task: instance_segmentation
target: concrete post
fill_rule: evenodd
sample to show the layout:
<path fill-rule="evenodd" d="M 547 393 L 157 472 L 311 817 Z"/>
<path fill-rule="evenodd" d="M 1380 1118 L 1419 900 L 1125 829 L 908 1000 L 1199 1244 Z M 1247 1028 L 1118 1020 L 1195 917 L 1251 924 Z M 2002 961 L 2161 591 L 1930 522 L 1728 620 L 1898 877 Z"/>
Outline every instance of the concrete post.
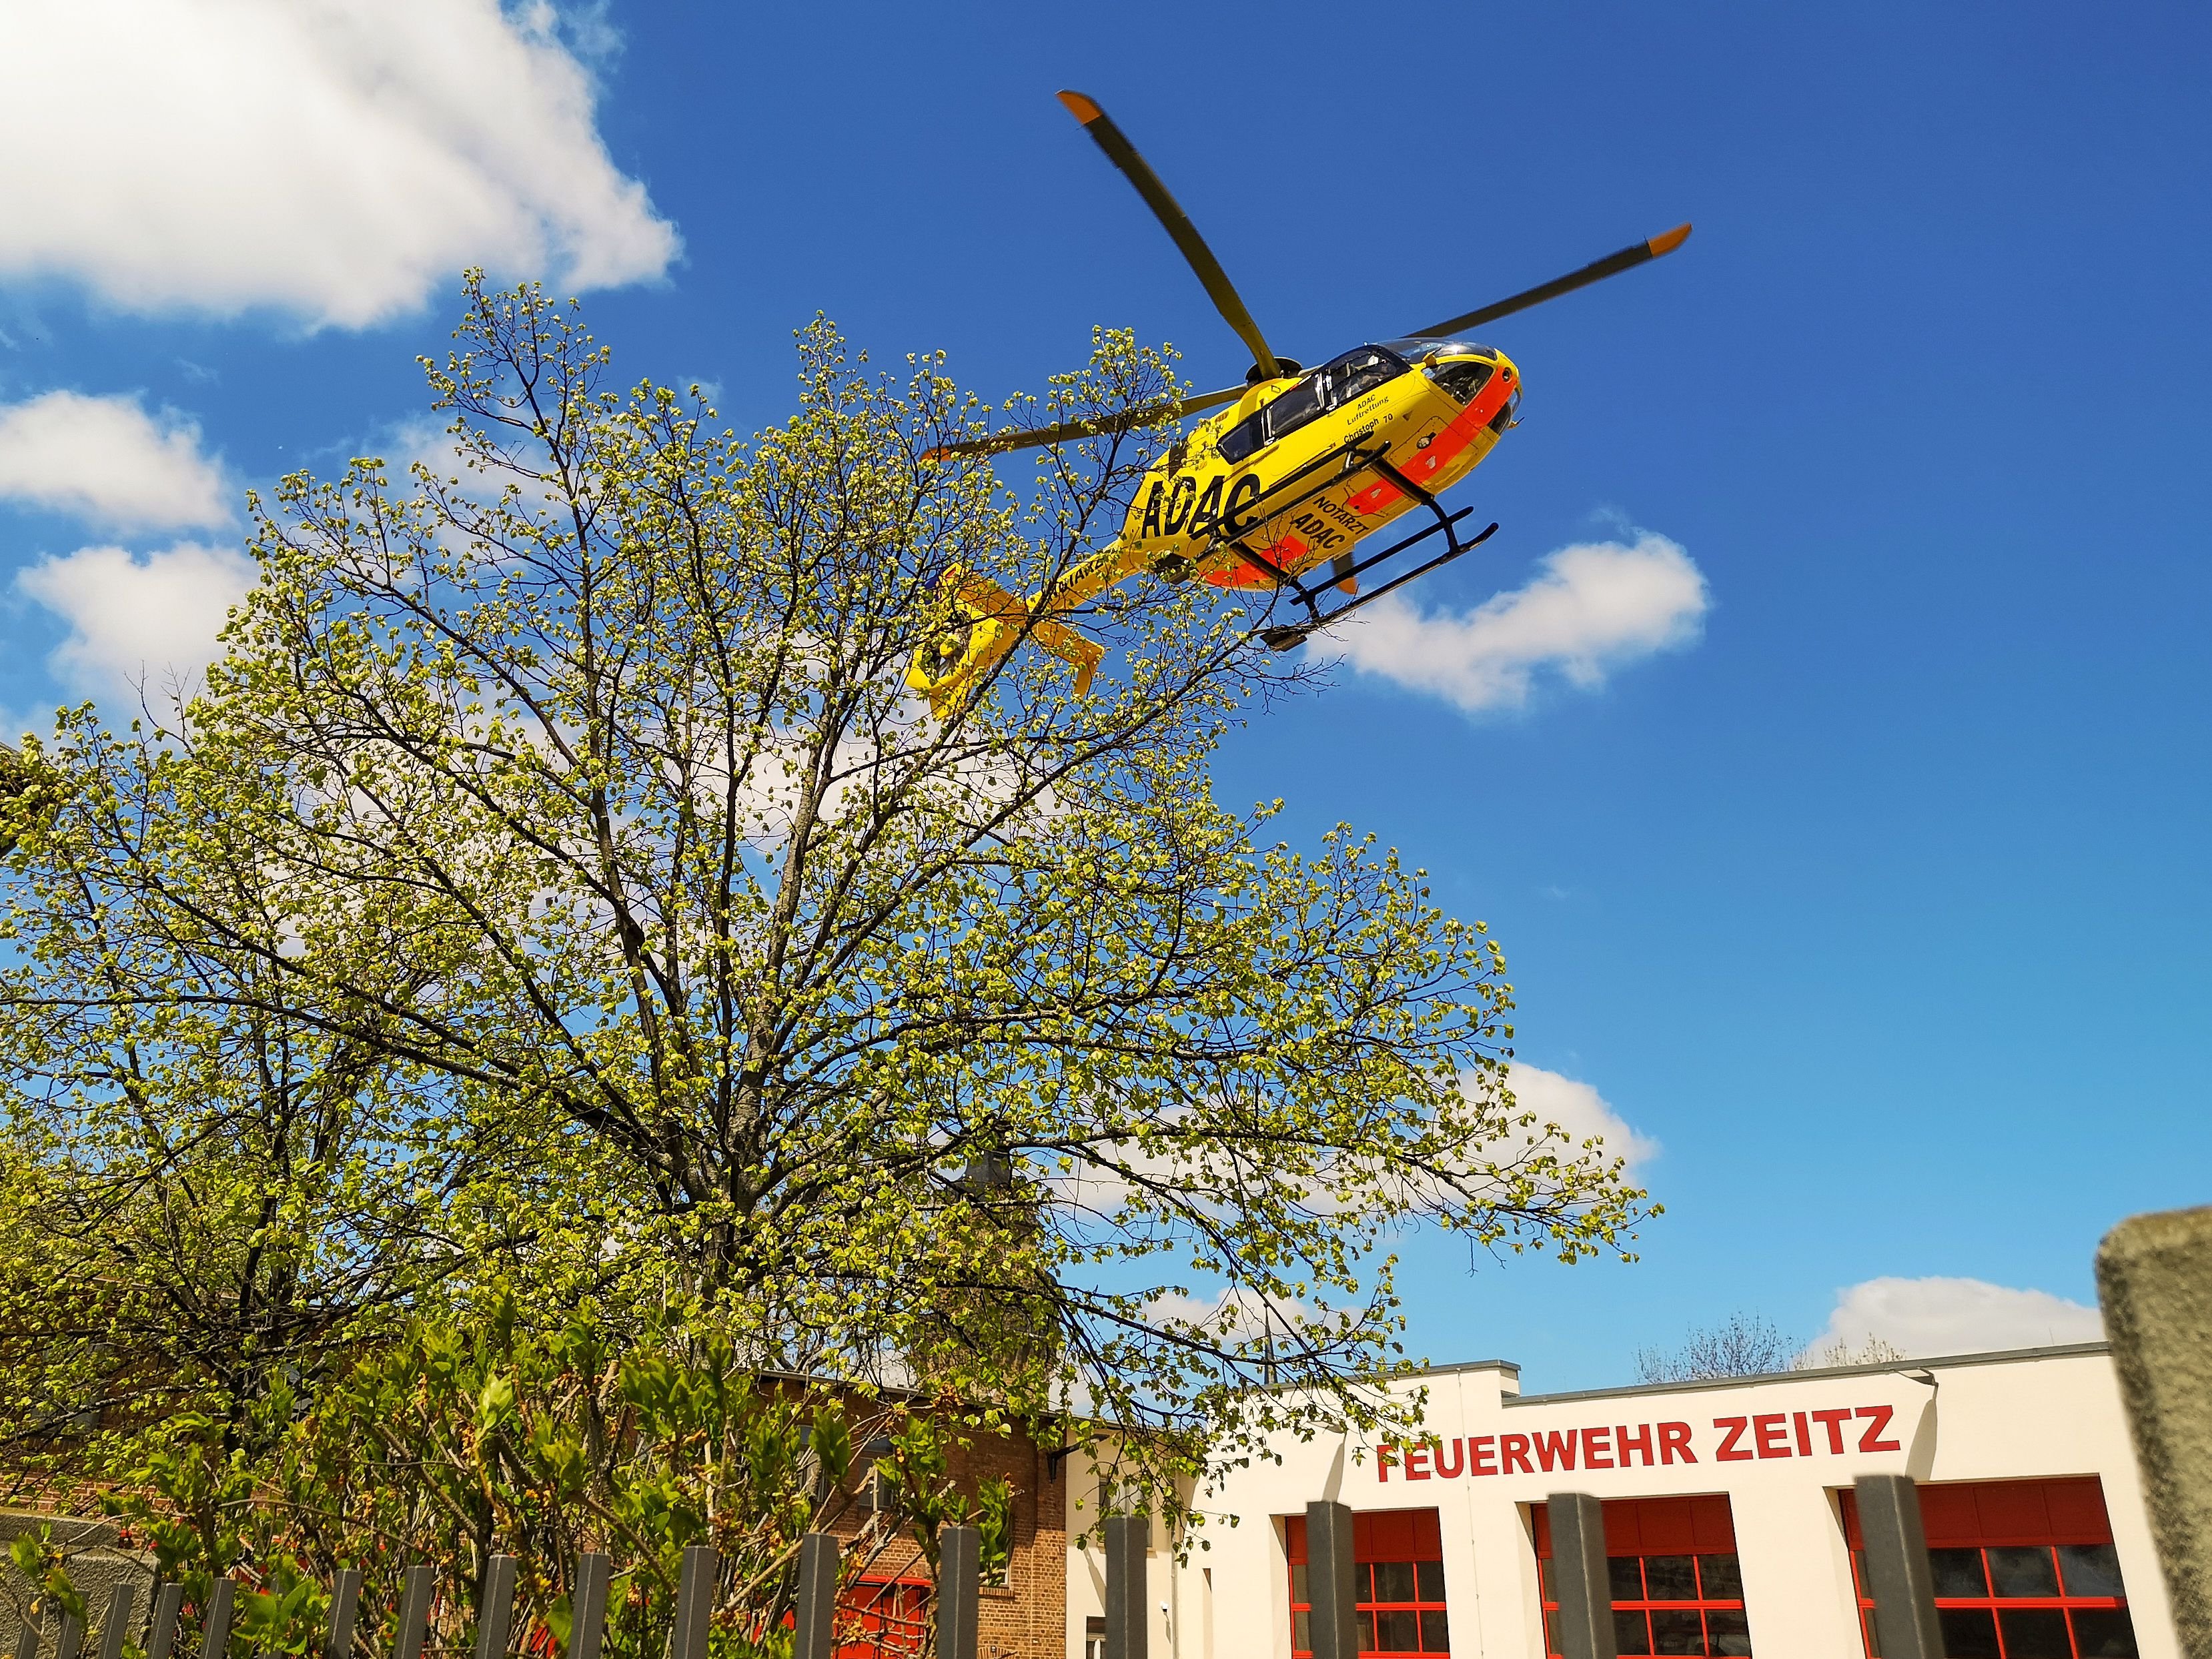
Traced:
<path fill-rule="evenodd" d="M 1148 1623 L 1147 1608 L 1147 1551 L 1151 1525 L 1148 1516 L 1115 1516 L 1106 1518 L 1102 1524 L 1106 1562 L 1104 1659 L 1146 1659 Z"/>
<path fill-rule="evenodd" d="M 811 1532 L 801 1540 L 794 1639 L 793 1659 L 830 1659 L 836 1620 L 841 1548 L 834 1534 Z"/>
<path fill-rule="evenodd" d="M 2190 1659 L 2212 1659 L 2212 1207 L 2130 1217 L 2106 1235 L 2095 1258 L 2100 1298 L 2141 1472 L 2148 1518 L 2169 1591 L 2177 1634 Z"/>
<path fill-rule="evenodd" d="M 939 1579 L 937 1618 L 937 1659 L 977 1659 L 981 1564 L 981 1532 L 972 1526 L 942 1528 L 939 1534 Z"/>
<path fill-rule="evenodd" d="M 1618 1659 L 1601 1500 L 1587 1493 L 1550 1494 L 1546 1505 L 1550 1535 L 1553 1592 L 1558 1602 L 1557 1634 L 1565 1659 Z"/>
<path fill-rule="evenodd" d="M 1361 1649 L 1357 1622 L 1358 1597 L 1353 1546 L 1353 1513 L 1348 1505 L 1338 1502 L 1314 1501 L 1306 1509 L 1307 1571 L 1310 1635 L 1314 1659 L 1358 1659 Z"/>
<path fill-rule="evenodd" d="M 1854 1486 L 1869 1589 L 1875 1603 L 1876 1636 L 1883 1659 L 1944 1659 L 1944 1649 L 1934 1599 L 1932 1573 L 1916 1485 L 1910 1477 L 1893 1474 L 1859 1476 Z"/>

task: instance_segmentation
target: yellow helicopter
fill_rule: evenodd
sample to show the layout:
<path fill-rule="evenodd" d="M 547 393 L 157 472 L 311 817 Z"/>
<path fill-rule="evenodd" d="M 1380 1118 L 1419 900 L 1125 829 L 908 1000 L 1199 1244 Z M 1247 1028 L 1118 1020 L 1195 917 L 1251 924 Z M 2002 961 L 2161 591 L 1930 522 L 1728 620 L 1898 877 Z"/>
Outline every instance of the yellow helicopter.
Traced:
<path fill-rule="evenodd" d="M 1259 632 L 1271 648 L 1287 649 L 1363 605 L 1459 556 L 1497 532 L 1497 524 L 1463 538 L 1458 527 L 1473 509 L 1446 513 L 1436 499 L 1481 461 L 1513 422 L 1522 390 L 1518 368 L 1501 352 L 1457 337 L 1472 330 L 1668 253 L 1691 234 L 1686 223 L 1542 285 L 1398 338 L 1359 346 L 1311 370 L 1273 351 L 1210 249 L 1145 160 L 1094 100 L 1065 90 L 1058 97 L 1139 192 L 1255 361 L 1243 385 L 1139 409 L 1107 421 L 1078 421 L 944 446 L 930 456 L 986 455 L 1068 441 L 1219 409 L 1172 446 L 1139 488 L 1119 538 L 1026 599 L 957 566 L 943 580 L 944 622 L 915 653 L 906 683 L 944 717 L 1018 644 L 1028 639 L 1074 666 L 1078 696 L 1085 690 L 1103 650 L 1065 620 L 1102 591 L 1139 571 L 1228 587 L 1280 590 L 1304 615 Z M 1441 534 L 1443 550 L 1362 593 L 1358 577 Z M 1378 552 L 1355 556 L 1362 539 L 1419 507 L 1431 521 Z"/>

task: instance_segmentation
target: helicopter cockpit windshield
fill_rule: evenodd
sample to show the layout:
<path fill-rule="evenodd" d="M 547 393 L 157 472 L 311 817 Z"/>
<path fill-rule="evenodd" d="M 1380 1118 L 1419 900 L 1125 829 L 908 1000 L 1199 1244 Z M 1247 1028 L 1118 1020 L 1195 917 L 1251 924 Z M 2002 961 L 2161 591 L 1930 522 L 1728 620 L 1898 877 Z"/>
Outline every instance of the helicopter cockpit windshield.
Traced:
<path fill-rule="evenodd" d="M 1241 462 L 1262 446 L 1278 441 L 1330 410 L 1341 407 L 1376 387 L 1409 371 L 1409 365 L 1395 354 L 1380 347 L 1363 345 L 1304 374 L 1270 404 L 1224 433 L 1218 445 L 1222 458 L 1232 464 Z"/>
<path fill-rule="evenodd" d="M 1494 348 L 1472 341 L 1422 337 L 1409 337 L 1382 343 L 1381 349 L 1401 357 L 1411 364 L 1419 364 L 1430 359 L 1468 356 L 1495 360 L 1498 355 Z"/>
<path fill-rule="evenodd" d="M 1470 342 L 1454 340 L 1413 339 L 1390 343 L 1393 348 L 1421 365 L 1427 376 L 1462 405 L 1471 403 L 1495 374 L 1496 355 L 1491 348 Z"/>

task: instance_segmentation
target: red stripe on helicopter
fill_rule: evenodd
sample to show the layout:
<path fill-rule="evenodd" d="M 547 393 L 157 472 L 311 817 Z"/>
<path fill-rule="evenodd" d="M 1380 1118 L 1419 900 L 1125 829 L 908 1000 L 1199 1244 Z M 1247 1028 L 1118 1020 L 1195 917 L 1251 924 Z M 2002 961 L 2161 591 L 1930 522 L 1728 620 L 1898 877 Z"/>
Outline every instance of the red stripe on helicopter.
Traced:
<path fill-rule="evenodd" d="M 1276 580 L 1252 563 L 1241 561 L 1231 567 L 1209 573 L 1205 579 L 1209 584 L 1223 587 L 1251 588 L 1273 587 Z M 1257 552 L 1280 569 L 1295 574 L 1310 550 L 1306 544 L 1295 536 L 1286 536 Z"/>
<path fill-rule="evenodd" d="M 1425 483 L 1467 447 L 1475 434 L 1492 420 L 1511 392 L 1510 381 L 1502 376 L 1438 434 L 1427 448 L 1398 465 L 1399 471 L 1415 483 Z M 1399 488 L 1384 478 L 1349 498 L 1346 505 L 1362 514 L 1373 514 L 1400 495 Z"/>

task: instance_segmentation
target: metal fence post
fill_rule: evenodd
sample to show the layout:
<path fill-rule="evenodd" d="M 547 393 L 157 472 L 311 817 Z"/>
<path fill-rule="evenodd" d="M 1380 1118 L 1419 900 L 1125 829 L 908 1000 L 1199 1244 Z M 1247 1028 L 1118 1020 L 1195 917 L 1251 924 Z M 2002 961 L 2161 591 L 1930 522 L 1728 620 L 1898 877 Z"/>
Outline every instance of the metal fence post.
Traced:
<path fill-rule="evenodd" d="M 107 1612 L 101 1632 L 98 1659 L 122 1659 L 123 1645 L 135 1600 L 135 1586 L 126 1582 L 118 1582 L 112 1589 Z"/>
<path fill-rule="evenodd" d="M 27 1614 L 21 1624 L 15 1650 L 15 1659 L 37 1659 L 41 1643 L 43 1619 L 35 1624 Z"/>
<path fill-rule="evenodd" d="M 1147 1553 L 1150 1529 L 1150 1517 L 1140 1516 L 1112 1516 L 1103 1522 L 1105 1562 L 1105 1620 L 1104 1659 L 1146 1659 L 1148 1637 L 1147 1597 Z"/>
<path fill-rule="evenodd" d="M 1932 1571 L 1916 1485 L 1909 1476 L 1892 1474 L 1859 1476 L 1853 1485 L 1869 1589 L 1875 1604 L 1876 1634 L 1883 1659 L 1944 1659 L 1944 1647 L 1933 1595 Z"/>
<path fill-rule="evenodd" d="M 687 1546 L 683 1555 L 670 1659 L 706 1659 L 710 1620 L 719 1565 L 717 1553 L 708 1545 Z"/>
<path fill-rule="evenodd" d="M 566 1659 L 600 1659 L 607 1595 L 611 1576 L 610 1557 L 599 1552 L 585 1552 L 578 1557 L 571 1597 L 571 1626 Z"/>
<path fill-rule="evenodd" d="M 83 1620 L 64 1611 L 57 1639 L 56 1659 L 78 1659 L 84 1633 Z"/>
<path fill-rule="evenodd" d="M 518 1565 L 515 1556 L 495 1553 L 488 1559 L 480 1593 L 476 1659 L 501 1659 L 506 1650 L 510 1630 Z"/>
<path fill-rule="evenodd" d="M 147 1659 L 170 1659 L 179 1627 L 185 1590 L 181 1583 L 166 1583 L 160 1586 L 155 1598 L 152 1618 L 146 1650 Z"/>
<path fill-rule="evenodd" d="M 359 1593 L 362 1577 L 358 1569 L 341 1569 L 333 1578 L 325 1659 L 350 1659 L 356 1623 Z"/>
<path fill-rule="evenodd" d="M 977 1659 L 981 1564 L 981 1529 L 965 1526 L 943 1528 L 939 1534 L 939 1573 L 936 1659 Z"/>
<path fill-rule="evenodd" d="M 393 1659 L 420 1659 L 425 1641 L 428 1616 L 435 1592 L 436 1570 L 428 1564 L 408 1567 L 404 1577 L 398 1626 L 394 1638 Z"/>
<path fill-rule="evenodd" d="M 1313 1659 L 1358 1659 L 1360 1650 L 1357 1626 L 1357 1596 L 1353 1542 L 1353 1511 L 1341 1502 L 1310 1501 L 1306 1509 L 1308 1614 Z"/>
<path fill-rule="evenodd" d="M 202 1659 L 222 1659 L 228 1650 L 235 1587 L 233 1580 L 226 1575 L 214 1581 L 204 1628 Z M 416 1659 L 416 1654 L 403 1655 L 403 1659 Z"/>
<path fill-rule="evenodd" d="M 1601 1502 L 1588 1493 L 1553 1493 L 1547 1498 L 1546 1507 L 1550 1536 L 1553 1594 L 1559 1603 L 1557 1633 L 1564 1659 L 1618 1659 Z"/>
<path fill-rule="evenodd" d="M 812 1531 L 803 1537 L 800 1547 L 793 1659 L 830 1659 L 836 1608 L 841 1549 L 835 1535 Z"/>

